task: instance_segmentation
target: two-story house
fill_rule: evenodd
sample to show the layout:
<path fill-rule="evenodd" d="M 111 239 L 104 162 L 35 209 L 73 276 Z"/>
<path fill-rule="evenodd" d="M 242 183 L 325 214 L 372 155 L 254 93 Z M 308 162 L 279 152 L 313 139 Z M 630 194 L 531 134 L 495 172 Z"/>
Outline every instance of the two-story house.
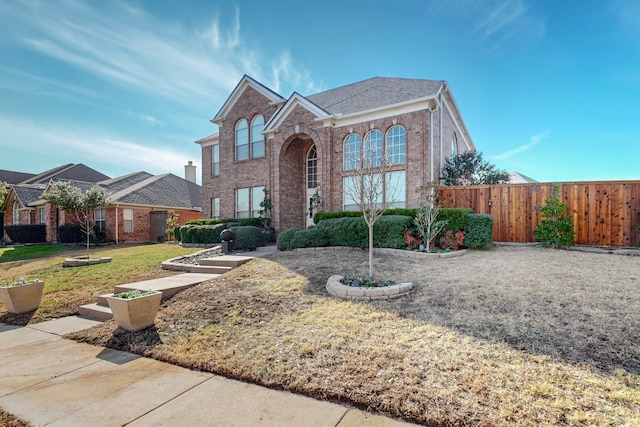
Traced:
<path fill-rule="evenodd" d="M 258 216 L 265 189 L 269 191 L 273 205 L 272 224 L 278 231 L 290 228 L 304 228 L 312 224 L 309 208 L 312 196 L 320 197 L 323 211 L 353 210 L 352 204 L 343 191 L 345 180 L 354 173 L 354 162 L 349 160 L 365 143 L 374 145 L 387 154 L 391 166 L 384 178 L 400 189 L 394 194 L 393 207 L 417 207 L 419 200 L 418 187 L 428 182 L 439 183 L 441 169 L 445 160 L 451 156 L 475 148 L 449 86 L 446 81 L 377 77 L 307 96 L 294 93 L 286 99 L 245 74 L 220 110 L 211 121 L 218 126 L 218 132 L 197 141 L 202 149 L 202 204 L 204 218 L 234 218 Z"/>

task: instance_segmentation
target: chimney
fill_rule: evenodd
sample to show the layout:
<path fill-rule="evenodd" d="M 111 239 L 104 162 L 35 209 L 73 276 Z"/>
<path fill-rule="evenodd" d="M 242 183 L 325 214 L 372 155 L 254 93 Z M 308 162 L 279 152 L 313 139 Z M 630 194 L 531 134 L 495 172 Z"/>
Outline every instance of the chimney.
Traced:
<path fill-rule="evenodd" d="M 193 183 L 196 183 L 196 166 L 192 164 L 194 163 L 192 161 L 188 161 L 188 164 L 184 166 L 185 168 L 185 179 Z"/>

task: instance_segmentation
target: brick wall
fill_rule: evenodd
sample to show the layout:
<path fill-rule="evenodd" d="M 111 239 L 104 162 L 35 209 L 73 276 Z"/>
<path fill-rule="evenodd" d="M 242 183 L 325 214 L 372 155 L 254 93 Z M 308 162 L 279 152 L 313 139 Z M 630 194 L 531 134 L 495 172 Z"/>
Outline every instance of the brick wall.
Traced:
<path fill-rule="evenodd" d="M 407 207 L 417 207 L 419 202 L 418 187 L 433 179 L 436 183 L 440 180 L 442 160 L 451 156 L 451 140 L 454 132 L 459 132 L 446 104 L 441 101 L 441 107 L 432 112 L 427 110 L 395 115 L 341 127 L 324 127 L 323 123 L 315 121 L 316 117 L 306 109 L 299 106 L 293 109 L 279 126 L 277 132 L 266 143 L 266 158 L 235 162 L 234 156 L 235 124 L 243 117 L 249 121 L 258 113 L 264 114 L 266 123 L 276 110 L 265 97 L 248 87 L 229 112 L 219 131 L 220 157 L 220 176 L 211 178 L 211 146 L 202 147 L 203 181 L 203 213 L 206 218 L 211 217 L 211 198 L 219 197 L 221 202 L 220 216 L 230 218 L 235 216 L 235 189 L 264 185 L 271 193 L 274 209 L 273 225 L 279 231 L 289 228 L 304 228 L 308 205 L 306 190 L 306 156 L 311 145 L 315 144 L 318 154 L 318 179 L 324 205 L 322 210 L 333 211 L 342 209 L 343 147 L 344 138 L 352 132 L 360 135 L 362 139 L 371 128 L 377 129 L 385 135 L 388 129 L 395 124 L 403 126 L 406 132 L 407 164 L 394 166 L 391 170 L 407 170 L 406 193 Z M 465 148 L 459 137 L 458 152 Z"/>

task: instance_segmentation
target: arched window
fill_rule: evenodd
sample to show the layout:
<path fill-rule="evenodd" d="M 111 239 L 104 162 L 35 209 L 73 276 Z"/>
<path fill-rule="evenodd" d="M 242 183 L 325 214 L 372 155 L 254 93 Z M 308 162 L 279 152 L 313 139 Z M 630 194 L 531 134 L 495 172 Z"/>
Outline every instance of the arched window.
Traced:
<path fill-rule="evenodd" d="M 247 160 L 249 156 L 249 143 L 248 132 L 249 134 L 248 124 L 246 119 L 243 119 L 236 123 L 235 132 L 235 157 L 236 161 L 243 160 Z"/>
<path fill-rule="evenodd" d="M 317 187 L 317 150 L 314 144 L 309 150 L 307 157 L 307 188 L 312 189 Z"/>
<path fill-rule="evenodd" d="M 387 160 L 389 164 L 402 164 L 406 163 L 406 134 L 405 129 L 401 126 L 397 125 L 390 128 L 387 133 L 386 138 L 386 144 Z"/>
<path fill-rule="evenodd" d="M 17 201 L 14 201 L 13 205 L 12 214 L 13 218 L 12 219 L 12 225 L 19 225 L 20 221 L 19 212 L 19 205 Z"/>
<path fill-rule="evenodd" d="M 257 115 L 252 119 L 251 124 L 251 152 L 250 154 L 251 158 L 259 158 L 265 156 L 265 145 L 264 136 L 260 133 L 264 128 L 264 119 L 262 115 Z"/>
<path fill-rule="evenodd" d="M 357 134 L 351 134 L 346 137 L 344 141 L 343 160 L 343 167 L 344 171 L 358 169 L 360 165 L 361 137 Z"/>
<path fill-rule="evenodd" d="M 452 158 L 456 156 L 457 154 L 457 138 L 455 132 L 452 137 L 451 146 L 451 156 Z"/>
<path fill-rule="evenodd" d="M 382 165 L 383 146 L 383 142 L 382 133 L 378 130 L 372 130 L 366 134 L 364 141 L 364 145 L 363 154 L 365 167 L 374 167 Z"/>

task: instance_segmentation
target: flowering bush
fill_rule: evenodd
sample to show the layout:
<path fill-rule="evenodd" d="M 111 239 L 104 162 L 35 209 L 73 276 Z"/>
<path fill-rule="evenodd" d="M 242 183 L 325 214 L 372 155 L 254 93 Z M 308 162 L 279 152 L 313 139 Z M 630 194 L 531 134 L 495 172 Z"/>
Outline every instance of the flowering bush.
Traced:
<path fill-rule="evenodd" d="M 442 249 L 447 250 L 457 250 L 463 245 L 465 236 L 463 231 L 459 231 L 454 234 L 452 230 L 447 230 L 444 235 L 440 240 L 440 245 Z"/>
<path fill-rule="evenodd" d="M 408 229 L 404 229 L 403 234 L 403 236 L 406 246 L 411 249 L 418 249 L 421 244 L 422 244 L 422 240 L 420 238 L 416 237 L 414 232 L 412 230 Z"/>

